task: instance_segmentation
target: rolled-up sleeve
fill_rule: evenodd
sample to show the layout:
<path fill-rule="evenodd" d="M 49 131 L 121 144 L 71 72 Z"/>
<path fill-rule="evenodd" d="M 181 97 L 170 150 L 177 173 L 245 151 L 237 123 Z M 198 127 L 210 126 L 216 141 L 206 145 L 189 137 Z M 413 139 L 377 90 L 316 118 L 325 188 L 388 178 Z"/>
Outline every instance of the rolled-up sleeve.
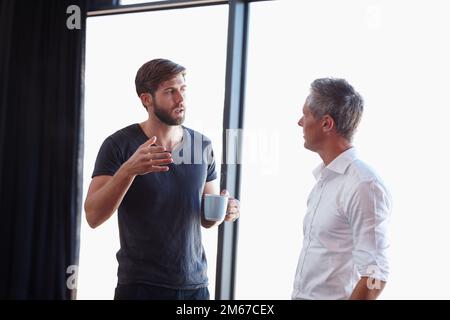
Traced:
<path fill-rule="evenodd" d="M 377 180 L 363 181 L 356 188 L 349 200 L 347 212 L 353 235 L 353 248 L 352 255 L 360 276 L 366 276 L 385 281 L 387 281 L 389 273 L 388 248 L 389 248 L 388 229 L 388 224 L 391 214 L 392 202 L 390 194 L 384 186 Z"/>

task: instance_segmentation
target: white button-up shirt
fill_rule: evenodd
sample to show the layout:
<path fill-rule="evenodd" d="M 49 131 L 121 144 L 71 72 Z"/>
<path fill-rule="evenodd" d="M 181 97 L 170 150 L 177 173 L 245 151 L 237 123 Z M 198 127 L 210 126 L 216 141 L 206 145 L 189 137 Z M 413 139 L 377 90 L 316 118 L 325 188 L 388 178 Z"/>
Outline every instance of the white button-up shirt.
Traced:
<path fill-rule="evenodd" d="M 380 179 L 368 166 L 357 158 L 353 147 L 340 154 L 326 168 L 323 163 L 313 172 L 317 182 L 310 194 L 307 203 L 307 211 L 303 225 L 304 241 L 297 268 L 292 299 L 348 299 L 361 276 L 369 276 L 386 282 L 388 275 L 388 268 L 387 249 L 389 245 L 387 237 L 387 225 L 391 210 L 391 195 Z"/>

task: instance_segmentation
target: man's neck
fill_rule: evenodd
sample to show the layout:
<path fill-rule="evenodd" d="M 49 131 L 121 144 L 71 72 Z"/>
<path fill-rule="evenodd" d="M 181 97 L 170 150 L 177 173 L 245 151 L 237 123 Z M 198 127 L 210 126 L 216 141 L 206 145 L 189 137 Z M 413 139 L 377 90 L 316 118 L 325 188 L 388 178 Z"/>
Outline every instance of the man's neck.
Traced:
<path fill-rule="evenodd" d="M 157 138 L 156 145 L 162 145 L 167 151 L 172 151 L 174 147 L 180 143 L 182 139 L 183 135 L 183 131 L 181 125 L 170 126 L 158 120 L 151 117 L 140 124 L 141 127 L 145 134 L 150 138 L 155 135 Z"/>
<path fill-rule="evenodd" d="M 343 138 L 338 138 L 340 139 L 334 139 L 327 142 L 324 146 L 318 153 L 321 158 L 326 166 L 329 164 L 342 153 L 351 148 L 352 146 L 351 142 Z"/>

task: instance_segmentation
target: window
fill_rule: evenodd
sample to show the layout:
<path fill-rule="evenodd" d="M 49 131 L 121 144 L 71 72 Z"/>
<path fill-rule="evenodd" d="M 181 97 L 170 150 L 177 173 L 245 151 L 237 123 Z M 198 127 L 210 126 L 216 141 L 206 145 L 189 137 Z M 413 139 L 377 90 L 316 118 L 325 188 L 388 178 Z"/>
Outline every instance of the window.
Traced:
<path fill-rule="evenodd" d="M 242 171 L 242 216 L 240 220 L 236 292 L 236 299 L 290 299 L 296 267 L 302 244 L 302 222 L 306 209 L 306 199 L 315 182 L 311 172 L 321 161 L 317 155 L 303 148 L 302 129 L 296 125 L 311 82 L 320 77 L 344 77 L 365 97 L 365 112 L 354 142 L 360 157 L 375 168 L 393 193 L 394 205 L 391 226 L 391 276 L 381 299 L 436 299 L 449 298 L 446 288 L 449 281 L 434 269 L 445 270 L 450 268 L 446 245 L 450 242 L 450 234 L 447 230 L 450 220 L 447 199 L 450 172 L 446 169 L 450 160 L 446 124 L 449 107 L 447 98 L 450 48 L 447 40 L 450 21 L 446 16 L 448 5 L 446 1 L 399 1 L 321 0 L 317 1 L 275 1 L 252 3 L 250 17 L 245 124 L 246 133 Z"/>
<path fill-rule="evenodd" d="M 211 139 L 218 164 L 220 163 L 222 147 L 222 133 L 221 129 L 223 112 L 228 6 L 208 6 L 208 7 L 105 16 L 89 18 L 87 22 L 85 91 L 85 139 L 84 162 L 84 200 L 86 195 L 97 153 L 101 144 L 106 137 L 129 124 L 141 122 L 147 119 L 147 114 L 135 92 L 134 77 L 139 67 L 144 63 L 154 58 L 165 57 L 187 67 L 188 100 L 185 125 L 203 133 Z M 80 261 L 78 292 L 78 299 L 109 299 L 113 297 L 117 279 L 117 263 L 115 255 L 119 247 L 119 239 L 116 213 L 109 220 L 95 230 L 89 229 L 83 215 L 81 228 Z M 210 281 L 210 293 L 214 298 L 214 287 L 217 239 L 217 227 L 212 230 L 203 230 L 203 241 L 208 261 L 208 274 Z M 218 174 L 220 178 L 220 165 L 217 165 Z"/>

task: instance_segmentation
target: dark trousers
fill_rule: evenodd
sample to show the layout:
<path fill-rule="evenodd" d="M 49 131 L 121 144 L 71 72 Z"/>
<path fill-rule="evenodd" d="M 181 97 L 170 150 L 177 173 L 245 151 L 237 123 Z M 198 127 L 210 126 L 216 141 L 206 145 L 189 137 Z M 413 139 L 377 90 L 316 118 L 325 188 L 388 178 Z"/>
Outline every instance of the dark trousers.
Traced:
<path fill-rule="evenodd" d="M 209 292 L 208 287 L 196 289 L 173 289 L 143 284 L 136 284 L 124 285 L 118 284 L 115 290 L 115 294 L 114 299 L 117 300 L 209 300 Z"/>

